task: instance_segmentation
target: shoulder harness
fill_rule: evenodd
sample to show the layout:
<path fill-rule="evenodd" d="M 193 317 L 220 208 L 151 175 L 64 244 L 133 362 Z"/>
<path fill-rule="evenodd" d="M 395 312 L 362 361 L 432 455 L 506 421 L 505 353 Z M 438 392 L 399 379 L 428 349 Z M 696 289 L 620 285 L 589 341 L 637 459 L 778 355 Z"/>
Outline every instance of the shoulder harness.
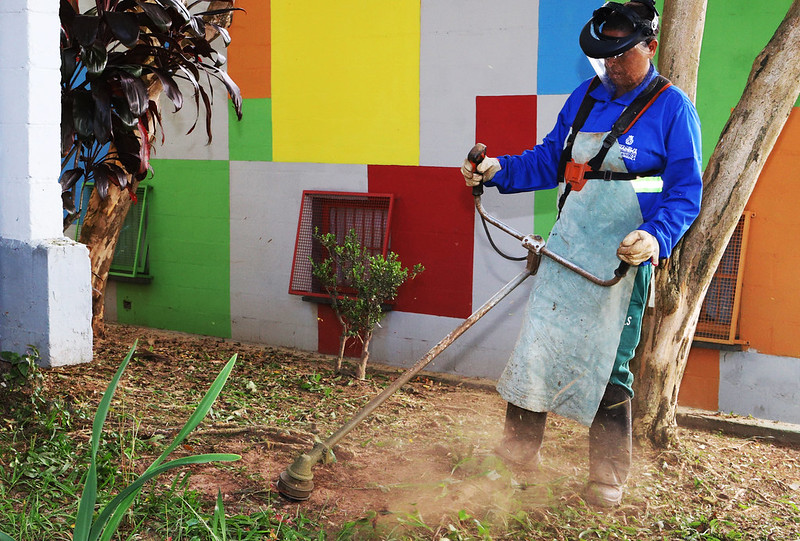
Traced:
<path fill-rule="evenodd" d="M 596 76 L 590 84 L 578 110 L 561 156 L 558 174 L 559 182 L 566 182 L 565 190 L 559 202 L 559 212 L 570 191 L 580 191 L 589 179 L 617 180 L 633 180 L 637 178 L 657 175 L 657 171 L 638 173 L 629 173 L 599 170 L 605 158 L 616 140 L 633 126 L 643 114 L 672 83 L 662 75 L 656 75 L 650 83 L 620 115 L 605 138 L 599 152 L 586 163 L 576 163 L 571 156 L 575 139 L 589 115 L 596 101 L 590 94 L 600 83 L 600 79 Z"/>

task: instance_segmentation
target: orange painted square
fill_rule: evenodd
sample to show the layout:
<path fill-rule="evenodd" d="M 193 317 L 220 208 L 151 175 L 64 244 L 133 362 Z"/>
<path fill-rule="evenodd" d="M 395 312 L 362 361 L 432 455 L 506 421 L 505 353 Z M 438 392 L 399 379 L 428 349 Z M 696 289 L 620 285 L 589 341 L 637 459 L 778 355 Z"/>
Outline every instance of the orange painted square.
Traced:
<path fill-rule="evenodd" d="M 269 0 L 236 0 L 235 7 L 244 8 L 245 12 L 238 11 L 234 13 L 232 23 L 229 31 L 231 35 L 231 44 L 228 49 L 228 73 L 240 88 L 243 98 L 271 98 L 271 21 Z"/>
<path fill-rule="evenodd" d="M 800 214 L 796 211 L 800 204 L 800 185 L 798 181 L 797 165 L 800 154 L 800 107 L 794 107 L 762 171 L 746 208 L 756 215 L 751 222 L 743 280 L 740 336 L 761 353 L 784 356 L 798 356 L 798 325 L 800 321 L 800 303 L 798 295 L 797 266 L 800 262 L 800 256 L 795 248 L 797 232 L 800 228 Z"/>
<path fill-rule="evenodd" d="M 771 350 L 776 355 L 800 358 L 800 330 L 800 325 L 796 322 L 791 322 L 787 321 L 780 325 L 776 325 L 773 332 L 773 338 L 771 344 Z"/>
<path fill-rule="evenodd" d="M 719 350 L 694 347 L 690 351 L 680 388 L 678 399 L 678 405 L 712 411 L 717 411 L 719 406 Z"/>

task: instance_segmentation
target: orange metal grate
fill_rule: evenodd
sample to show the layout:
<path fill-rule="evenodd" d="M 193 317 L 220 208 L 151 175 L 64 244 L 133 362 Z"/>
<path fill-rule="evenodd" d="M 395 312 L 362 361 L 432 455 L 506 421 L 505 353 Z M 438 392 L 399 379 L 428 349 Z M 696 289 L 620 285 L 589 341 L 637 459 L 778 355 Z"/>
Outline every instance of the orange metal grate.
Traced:
<path fill-rule="evenodd" d="M 742 216 L 730 240 L 712 280 L 703 303 L 695 332 L 694 339 L 700 341 L 730 344 L 743 343 L 738 336 L 738 322 L 740 302 L 740 297 L 748 230 L 751 213 L 746 211 Z"/>
<path fill-rule="evenodd" d="M 326 293 L 313 277 L 311 270 L 311 260 L 320 261 L 324 256 L 322 247 L 314 238 L 314 232 L 318 230 L 321 234 L 334 233 L 339 241 L 343 241 L 348 232 L 352 229 L 356 230 L 360 243 L 374 255 L 380 254 L 386 257 L 389 247 L 391 213 L 393 205 L 393 194 L 383 194 L 310 191 L 304 191 L 301 206 L 289 290 L 290 294 L 319 297 L 327 297 Z"/>

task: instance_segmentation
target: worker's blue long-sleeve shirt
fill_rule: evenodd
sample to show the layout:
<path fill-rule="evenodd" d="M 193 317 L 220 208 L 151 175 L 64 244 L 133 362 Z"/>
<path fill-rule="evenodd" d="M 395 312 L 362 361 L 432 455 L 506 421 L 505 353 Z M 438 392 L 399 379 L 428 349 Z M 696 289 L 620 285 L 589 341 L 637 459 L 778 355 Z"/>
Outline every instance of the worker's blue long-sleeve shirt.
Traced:
<path fill-rule="evenodd" d="M 629 173 L 658 172 L 664 184 L 661 193 L 637 193 L 644 222 L 639 228 L 652 234 L 659 241 L 660 257 L 668 257 L 674 246 L 695 219 L 699 211 L 702 192 L 701 163 L 702 159 L 700 124 L 695 107 L 684 93 L 674 85 L 666 89 L 619 141 L 623 151 L 622 156 Z M 569 97 L 559 114 L 555 127 L 545 138 L 543 142 L 517 156 L 498 156 L 502 169 L 485 185 L 496 186 L 501 193 L 513 193 L 557 187 L 557 171 L 562 151 L 576 114 L 592 79 L 582 83 Z M 609 131 L 622 112 L 658 73 L 653 66 L 639 87 L 614 100 L 604 86 L 600 85 L 590 93 L 597 100 L 581 131 L 598 133 Z"/>

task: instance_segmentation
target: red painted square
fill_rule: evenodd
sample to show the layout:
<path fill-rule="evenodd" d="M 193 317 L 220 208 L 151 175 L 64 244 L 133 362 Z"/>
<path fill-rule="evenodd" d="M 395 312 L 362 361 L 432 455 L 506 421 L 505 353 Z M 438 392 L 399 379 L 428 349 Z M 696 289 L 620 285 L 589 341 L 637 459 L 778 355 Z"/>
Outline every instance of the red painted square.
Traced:
<path fill-rule="evenodd" d="M 536 132 L 537 118 L 537 95 L 516 95 L 512 96 L 476 96 L 476 142 L 481 142 L 487 145 L 488 155 L 495 156 L 510 154 L 519 154 L 525 150 L 531 148 L 536 144 L 537 136 Z"/>
<path fill-rule="evenodd" d="M 474 209 L 471 191 L 465 187 L 463 178 L 457 168 L 403 166 L 368 166 L 368 186 L 371 193 L 392 193 L 395 197 L 391 229 L 390 250 L 398 254 L 403 266 L 410 268 L 420 262 L 426 270 L 415 279 L 407 281 L 400 289 L 393 309 L 399 311 L 462 318 L 468 317 L 472 310 L 472 291 L 474 224 Z"/>
<path fill-rule="evenodd" d="M 319 353 L 334 355 L 338 355 L 339 351 L 342 328 L 333 310 L 329 305 L 323 304 L 318 304 L 318 349 Z M 361 354 L 362 346 L 361 342 L 356 338 L 349 339 L 345 349 L 345 357 L 353 357 L 360 358 Z"/>

